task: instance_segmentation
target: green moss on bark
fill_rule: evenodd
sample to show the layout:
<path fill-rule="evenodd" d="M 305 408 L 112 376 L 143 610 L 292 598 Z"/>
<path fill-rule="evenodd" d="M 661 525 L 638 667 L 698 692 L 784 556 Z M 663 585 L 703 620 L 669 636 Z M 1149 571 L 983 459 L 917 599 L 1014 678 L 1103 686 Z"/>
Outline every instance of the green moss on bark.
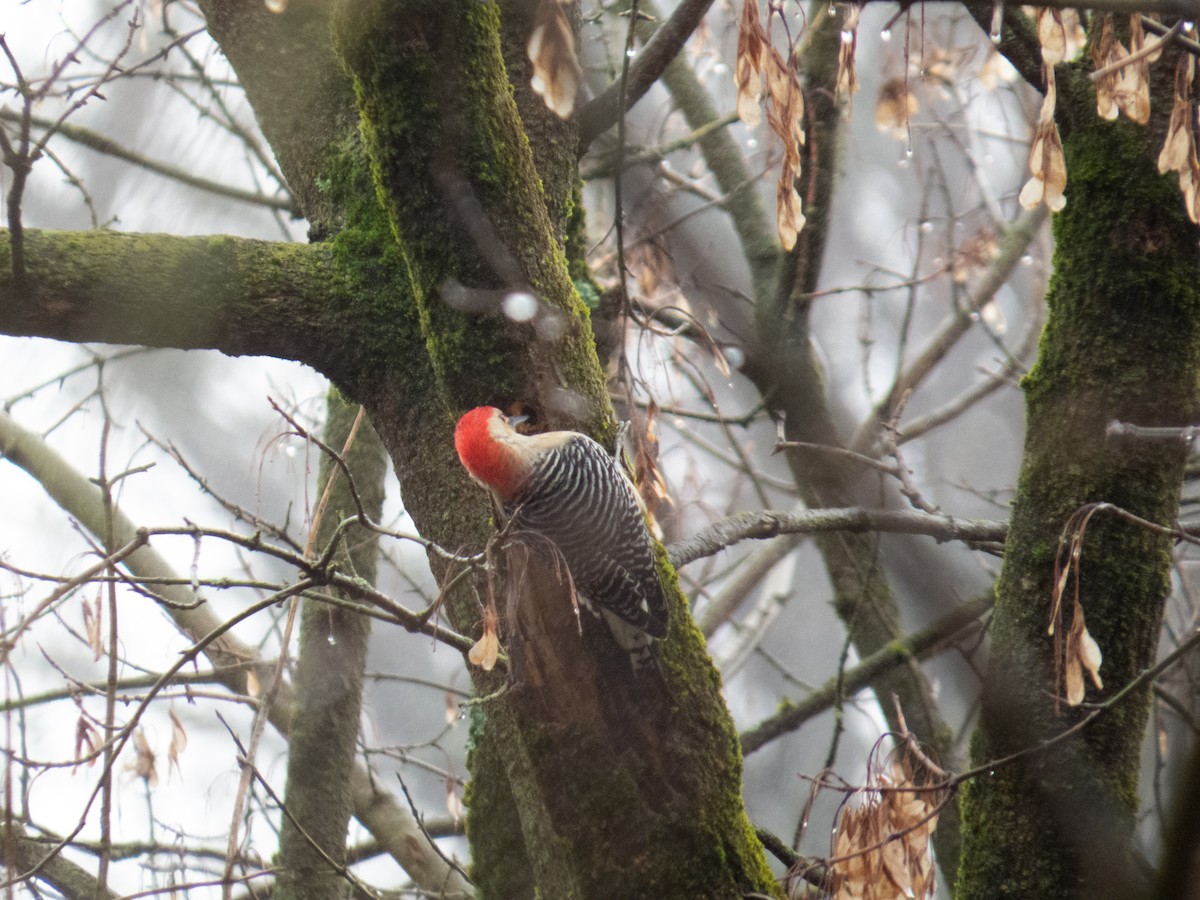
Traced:
<path fill-rule="evenodd" d="M 530 401 L 551 426 L 569 425 L 611 440 L 611 412 L 586 313 L 572 283 L 562 246 L 562 187 L 551 217 L 505 72 L 499 46 L 499 5 L 466 0 L 401 2 L 358 0 L 341 4 L 334 18 L 335 42 L 354 80 L 375 204 L 362 213 L 372 228 L 338 239 L 342 272 L 361 286 L 377 284 L 368 248 L 381 242 L 379 222 L 385 222 L 396 257 L 364 304 L 380 316 L 386 335 L 362 361 L 378 362 L 390 374 L 403 372 L 390 347 L 420 345 L 422 380 L 414 398 L 381 386 L 361 366 L 354 383 L 369 398 L 378 427 L 396 462 L 408 508 L 423 535 L 453 547 L 479 548 L 486 537 L 486 503 L 454 461 L 451 434 L 458 411 L 484 402 Z M 612 720 L 574 708 L 523 702 L 522 686 L 482 707 L 488 718 L 472 757 L 476 781 L 469 794 L 475 873 L 486 896 L 526 896 L 532 884 L 547 897 L 725 897 L 748 891 L 771 893 L 777 888 L 741 806 L 739 746 L 701 640 L 677 592 L 673 631 L 665 652 L 670 686 L 661 738 L 672 785 L 653 781 L 650 762 L 632 755 L 607 732 Z M 472 301 L 516 289 L 531 289 L 543 304 L 544 318 L 533 325 L 515 325 L 497 314 L 469 316 L 442 301 L 456 292 Z M 449 617 L 462 631 L 478 628 L 478 604 L 469 591 L 449 596 Z M 636 708 L 628 708 L 630 730 L 644 736 L 647 726 Z M 564 601 L 574 649 L 582 652 L 569 601 Z M 600 683 L 581 684 L 578 695 L 604 695 Z M 481 693 L 494 685 L 474 672 Z"/>
<path fill-rule="evenodd" d="M 593 355 L 586 313 L 572 286 L 500 55 L 498 5 L 459 0 L 453 3 L 344 4 L 336 26 L 343 54 L 353 72 L 378 196 L 411 272 L 413 295 L 435 370 L 456 408 L 519 399 L 538 404 L 532 385 L 561 377 L 587 400 L 603 397 L 602 380 Z M 469 304 L 486 304 L 489 293 L 529 289 L 555 314 L 552 333 L 510 323 L 498 312 L 468 318 L 442 301 L 457 289 L 467 291 Z M 574 419 L 594 426 L 604 418 L 608 408 L 604 404 Z M 489 384 L 491 397 L 479 397 L 479 384 Z"/>
<path fill-rule="evenodd" d="M 332 241 L 334 268 L 343 294 L 348 298 L 345 318 L 363 331 L 351 345 L 356 357 L 347 360 L 343 370 L 361 391 L 360 382 L 372 384 L 396 381 L 414 394 L 414 400 L 431 400 L 438 395 L 437 385 L 425 351 L 425 338 L 414 297 L 416 288 L 408 262 L 394 240 L 387 217 L 379 204 L 367 159 L 358 139 L 353 136 L 337 149 L 326 168 L 325 190 L 345 212 L 345 224 Z"/>
<path fill-rule="evenodd" d="M 736 732 L 720 693 L 720 678 L 707 653 L 703 637 L 692 620 L 664 552 L 659 556 L 663 579 L 671 604 L 669 637 L 658 649 L 665 693 L 651 674 L 630 675 L 625 652 L 616 652 L 616 669 L 602 670 L 599 692 L 614 699 L 617 715 L 600 720 L 576 718 L 546 723 L 524 732 L 524 742 L 549 818 L 571 861 L 580 897 L 722 898 L 752 892 L 773 896 L 778 890 L 757 837 L 744 812 L 741 791 L 742 758 Z M 585 619 L 584 644 L 604 644 L 603 626 L 590 630 Z M 605 651 L 593 647 L 592 655 L 600 659 Z"/>
<path fill-rule="evenodd" d="M 1057 542 L 1071 514 L 1088 502 L 1109 502 L 1157 523 L 1170 524 L 1177 516 L 1183 464 L 1182 446 L 1107 437 L 1106 424 L 1113 419 L 1144 425 L 1183 425 L 1197 420 L 1200 367 L 1200 294 L 1197 290 L 1197 230 L 1186 219 L 1174 179 L 1156 174 L 1153 142 L 1136 125 L 1098 121 L 1093 108 L 1082 112 L 1064 132 L 1068 174 L 1068 206 L 1055 219 L 1055 269 L 1048 296 L 1050 313 L 1036 366 L 1025 381 L 1028 423 L 1025 455 L 996 603 L 993 646 L 982 721 L 972 746 L 976 765 L 1047 739 L 1080 719 L 1081 711 L 1065 709 L 1056 717 L 1052 697 L 1063 688 L 1054 682 L 1049 623 Z M 962 797 L 965 843 L 958 897 L 1102 897 L 1130 895 L 1129 846 L 1136 809 L 1139 754 L 1148 711 L 1148 692 L 1142 689 L 1091 725 L 1081 736 L 969 784 Z M 1077 569 L 1088 630 L 1102 647 L 1104 691 L 1088 688 L 1088 701 L 1102 701 L 1142 671 L 1152 661 L 1169 580 L 1170 541 L 1101 511 L 1089 523 Z M 1065 600 L 1069 625 L 1072 585 Z"/>
<path fill-rule="evenodd" d="M 535 892 L 534 876 L 526 854 L 525 840 L 516 814 L 517 806 L 511 790 L 504 758 L 504 748 L 494 729 L 489 729 L 490 718 L 476 705 L 471 713 L 471 732 L 467 763 L 472 776 L 464 791 L 464 802 L 469 812 L 467 826 L 472 855 L 471 875 L 481 897 L 520 900 L 533 897 Z M 483 830 L 476 828 L 476 823 L 484 823 Z"/>

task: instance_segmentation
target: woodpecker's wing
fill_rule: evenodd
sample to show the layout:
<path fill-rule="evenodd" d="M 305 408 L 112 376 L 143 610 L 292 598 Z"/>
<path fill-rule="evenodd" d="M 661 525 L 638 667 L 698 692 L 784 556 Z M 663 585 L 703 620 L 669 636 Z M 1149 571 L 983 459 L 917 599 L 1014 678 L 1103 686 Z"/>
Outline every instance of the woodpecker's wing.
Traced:
<path fill-rule="evenodd" d="M 667 606 L 642 508 L 634 488 L 610 456 L 599 444 L 583 435 L 575 435 L 540 461 L 521 491 L 508 506 L 515 530 L 530 530 L 551 539 L 561 553 L 578 591 L 597 607 L 606 610 L 654 638 L 665 637 L 667 630 Z"/>

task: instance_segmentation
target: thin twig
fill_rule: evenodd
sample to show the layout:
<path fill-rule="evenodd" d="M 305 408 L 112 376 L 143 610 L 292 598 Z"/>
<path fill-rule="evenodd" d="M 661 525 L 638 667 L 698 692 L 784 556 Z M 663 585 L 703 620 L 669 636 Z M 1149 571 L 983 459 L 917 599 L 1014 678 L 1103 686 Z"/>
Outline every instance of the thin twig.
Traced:
<path fill-rule="evenodd" d="M 892 476 L 898 476 L 899 472 L 894 464 L 887 463 L 872 457 L 843 448 L 829 445 L 798 441 L 790 441 L 780 438 L 771 449 L 772 455 L 785 450 L 798 449 L 822 453 L 842 459 L 846 459 L 864 467 L 874 469 Z"/>
<path fill-rule="evenodd" d="M 282 798 L 278 795 L 253 762 L 253 750 L 244 747 L 233 729 L 221 718 L 223 724 L 238 750 L 237 762 L 243 770 L 249 772 L 253 779 L 259 783 L 271 800 L 299 833 L 328 865 L 330 869 L 364 895 L 375 900 L 380 900 L 381 896 L 358 878 L 343 864 L 334 859 L 307 831 L 295 817 Z M 225 874 L 226 880 L 233 877 L 228 868 Z"/>
<path fill-rule="evenodd" d="M 55 128 L 56 133 L 66 139 L 99 153 L 128 162 L 144 170 L 215 195 L 284 212 L 294 216 L 299 214 L 298 205 L 292 196 L 272 197 L 256 191 L 239 188 L 199 176 L 192 172 L 149 157 L 128 148 L 103 134 L 87 128 L 66 123 L 58 123 L 42 117 L 30 116 L 31 123 L 40 128 Z M 20 114 L 7 108 L 0 108 L 0 120 L 20 122 Z"/>
<path fill-rule="evenodd" d="M 398 772 L 396 777 L 414 818 L 422 832 L 428 840 L 429 844 L 449 867 L 457 871 L 470 883 L 469 875 L 455 859 L 447 857 L 440 847 L 425 828 L 423 818 L 419 813 L 408 789 Z"/>
<path fill-rule="evenodd" d="M 743 733 L 740 738 L 743 754 L 748 755 L 773 740 L 798 728 L 813 717 L 833 706 L 840 696 L 852 696 L 893 667 L 929 657 L 970 628 L 976 627 L 977 620 L 991 609 L 994 599 L 990 595 L 961 606 L 921 631 L 902 640 L 893 642 L 865 659 L 839 676 L 834 677 L 799 701 L 785 704 L 779 711 Z"/>
<path fill-rule="evenodd" d="M 1158 52 L 1168 42 L 1178 35 L 1182 27 L 1182 20 L 1175 23 L 1167 32 L 1161 35 L 1157 39 L 1145 43 L 1141 49 L 1108 64 L 1090 73 L 1089 77 L 1093 82 L 1097 82 L 1102 78 Z"/>
<path fill-rule="evenodd" d="M 94 803 L 104 779 L 112 777 L 112 768 L 121 751 L 136 729 L 150 702 L 177 674 L 210 646 L 243 621 L 284 600 L 293 592 L 306 589 L 312 582 L 302 581 L 252 605 L 219 625 L 179 655 L 179 659 L 163 672 L 147 694 L 146 699 L 135 708 L 129 720 L 116 735 L 92 752 L 62 765 L 75 765 L 99 758 L 111 744 L 113 749 L 111 756 L 84 805 L 83 813 L 76 827 L 48 850 L 41 860 L 24 872 L 16 872 L 0 884 L 0 889 L 23 882 L 34 876 L 76 838 L 86 824 L 88 812 Z"/>

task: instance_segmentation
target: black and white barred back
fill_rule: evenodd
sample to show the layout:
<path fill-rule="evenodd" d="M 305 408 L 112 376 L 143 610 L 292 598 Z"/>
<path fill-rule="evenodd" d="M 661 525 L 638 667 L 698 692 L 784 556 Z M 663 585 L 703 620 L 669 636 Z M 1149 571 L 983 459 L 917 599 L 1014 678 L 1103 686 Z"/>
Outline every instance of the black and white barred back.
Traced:
<path fill-rule="evenodd" d="M 550 539 L 558 548 L 570 572 L 577 593 L 607 620 L 619 644 L 632 652 L 637 667 L 639 651 L 649 652 L 650 640 L 666 637 L 668 620 L 667 606 L 642 508 L 634 488 L 615 461 L 597 442 L 583 435 L 577 435 L 538 461 L 518 495 L 504 506 L 514 532 L 530 531 Z"/>

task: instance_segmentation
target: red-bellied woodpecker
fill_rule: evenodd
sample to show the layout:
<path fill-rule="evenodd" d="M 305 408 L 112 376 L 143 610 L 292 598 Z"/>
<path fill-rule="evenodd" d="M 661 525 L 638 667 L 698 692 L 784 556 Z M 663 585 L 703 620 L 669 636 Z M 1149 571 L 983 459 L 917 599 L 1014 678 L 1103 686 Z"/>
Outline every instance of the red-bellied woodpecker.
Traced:
<path fill-rule="evenodd" d="M 456 426 L 455 445 L 462 463 L 474 479 L 493 492 L 509 521 L 511 533 L 532 532 L 553 542 L 565 562 L 578 595 L 605 619 L 618 644 L 629 652 L 636 672 L 653 662 L 652 640 L 665 637 L 669 618 L 640 496 L 614 459 L 597 442 L 581 433 L 562 431 L 526 436 L 517 432 L 499 409 L 481 406 L 463 415 Z"/>

